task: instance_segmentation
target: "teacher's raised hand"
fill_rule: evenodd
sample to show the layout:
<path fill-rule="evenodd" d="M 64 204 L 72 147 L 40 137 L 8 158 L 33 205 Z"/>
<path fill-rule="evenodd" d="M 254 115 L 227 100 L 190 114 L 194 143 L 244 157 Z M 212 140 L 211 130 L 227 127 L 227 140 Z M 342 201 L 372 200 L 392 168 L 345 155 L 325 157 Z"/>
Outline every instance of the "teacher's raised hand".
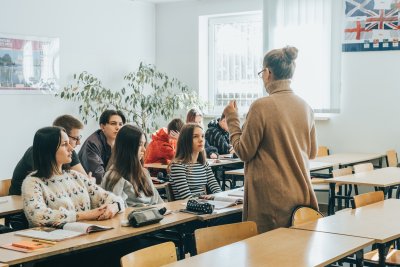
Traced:
<path fill-rule="evenodd" d="M 238 111 L 237 104 L 236 105 L 236 100 L 231 100 L 227 106 L 225 108 L 223 114 L 224 112 L 225 116 L 229 113 L 236 112 Z"/>

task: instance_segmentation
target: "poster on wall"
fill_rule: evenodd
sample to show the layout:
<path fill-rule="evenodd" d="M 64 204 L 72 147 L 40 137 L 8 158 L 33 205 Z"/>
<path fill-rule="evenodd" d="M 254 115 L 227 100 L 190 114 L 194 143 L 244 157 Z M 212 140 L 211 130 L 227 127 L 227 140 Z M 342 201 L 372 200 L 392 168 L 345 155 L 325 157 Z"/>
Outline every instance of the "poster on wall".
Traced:
<path fill-rule="evenodd" d="M 342 46 L 342 51 L 347 52 L 377 51 L 392 50 L 400 50 L 399 46 L 400 32 L 400 0 L 345 0 L 345 5 L 344 40 Z"/>
<path fill-rule="evenodd" d="M 13 35 L 0 33 L 0 93 L 22 94 L 27 93 L 51 93 L 57 91 L 59 87 L 59 38 L 51 38 L 23 36 Z"/>

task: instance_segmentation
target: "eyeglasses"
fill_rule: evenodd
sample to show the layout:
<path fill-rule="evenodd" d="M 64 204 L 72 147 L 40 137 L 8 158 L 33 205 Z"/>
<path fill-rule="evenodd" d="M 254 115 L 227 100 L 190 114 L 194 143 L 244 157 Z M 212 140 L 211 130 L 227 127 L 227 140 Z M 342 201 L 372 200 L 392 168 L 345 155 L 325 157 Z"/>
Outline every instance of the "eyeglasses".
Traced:
<path fill-rule="evenodd" d="M 69 135 L 67 136 L 72 139 L 77 142 L 78 142 L 82 139 L 82 135 L 77 136 L 79 137 L 74 137 Z"/>
<path fill-rule="evenodd" d="M 123 126 L 123 123 L 121 122 L 112 121 L 107 123 L 110 124 L 112 126 L 117 126 L 117 125 L 121 127 Z"/>
<path fill-rule="evenodd" d="M 267 68 L 264 68 L 260 71 L 259 71 L 257 75 L 260 77 L 258 78 L 262 78 L 262 76 L 263 72 L 267 70 Z"/>

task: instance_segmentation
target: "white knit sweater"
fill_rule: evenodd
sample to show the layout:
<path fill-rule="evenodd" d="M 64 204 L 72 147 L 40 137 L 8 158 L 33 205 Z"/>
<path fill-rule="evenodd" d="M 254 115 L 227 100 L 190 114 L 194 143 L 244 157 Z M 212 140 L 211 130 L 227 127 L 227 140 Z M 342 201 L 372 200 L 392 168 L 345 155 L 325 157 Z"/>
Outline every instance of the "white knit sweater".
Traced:
<path fill-rule="evenodd" d="M 104 204 L 109 204 L 119 202 L 122 209 L 125 206 L 123 200 L 119 197 L 111 193 L 106 191 L 97 185 L 85 176 L 75 171 L 71 170 L 69 172 L 65 172 L 61 175 L 54 176 L 48 179 L 35 177 L 34 173 L 28 176 L 24 181 L 22 187 L 22 194 L 24 210 L 26 216 L 29 222 L 30 226 L 51 225 L 68 222 L 72 222 L 76 221 L 76 216 L 77 212 L 90 210 L 99 207 Z"/>

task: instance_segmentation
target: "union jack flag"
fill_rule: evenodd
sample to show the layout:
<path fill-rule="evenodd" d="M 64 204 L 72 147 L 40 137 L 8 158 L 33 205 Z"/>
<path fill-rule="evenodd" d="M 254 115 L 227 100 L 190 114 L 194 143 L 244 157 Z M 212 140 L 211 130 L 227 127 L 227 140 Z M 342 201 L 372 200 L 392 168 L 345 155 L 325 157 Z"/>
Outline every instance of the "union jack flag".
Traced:
<path fill-rule="evenodd" d="M 382 50 L 394 49 L 398 49 L 398 42 L 400 35 L 400 0 L 345 0 L 345 22 L 343 51 L 361 51 L 370 50 L 374 48 Z M 379 39 L 379 45 L 368 45 L 378 42 Z M 391 45 L 393 41 L 395 45 Z M 385 46 L 381 44 L 385 42 Z"/>

